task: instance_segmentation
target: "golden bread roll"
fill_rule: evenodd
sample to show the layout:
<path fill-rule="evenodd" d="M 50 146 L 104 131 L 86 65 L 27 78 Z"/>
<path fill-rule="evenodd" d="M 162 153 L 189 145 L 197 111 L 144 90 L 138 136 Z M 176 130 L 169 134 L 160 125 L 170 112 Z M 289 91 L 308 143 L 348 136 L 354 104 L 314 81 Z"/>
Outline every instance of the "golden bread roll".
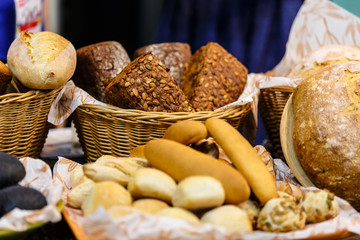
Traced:
<path fill-rule="evenodd" d="M 80 183 L 71 189 L 67 196 L 67 204 L 75 208 L 80 208 L 84 200 L 88 195 L 92 187 L 94 186 L 95 182 L 87 178 L 87 180 L 86 180 L 81 183 Z"/>
<path fill-rule="evenodd" d="M 207 134 L 207 130 L 205 126 L 202 122 L 198 121 L 190 120 L 183 120 L 185 121 L 180 121 L 173 124 L 165 131 L 163 138 L 171 140 L 187 145 L 198 142 L 198 141 L 206 138 Z"/>
<path fill-rule="evenodd" d="M 196 215 L 189 211 L 185 209 L 174 207 L 168 207 L 170 208 L 165 208 L 153 213 L 158 216 L 163 216 L 167 217 L 180 219 L 194 223 L 196 223 L 200 222 L 199 218 Z"/>
<path fill-rule="evenodd" d="M 92 163 L 88 163 L 83 165 L 83 167 L 84 175 L 95 182 L 108 181 L 113 181 L 122 185 L 125 186 L 129 183 L 130 175 L 125 174 L 125 173 L 118 169 L 114 167 L 101 165 L 100 164 Z"/>
<path fill-rule="evenodd" d="M 360 71 L 360 61 L 351 61 L 332 65 L 323 68 L 302 81 L 295 90 L 293 94 L 293 112 L 294 116 L 293 139 L 294 148 L 298 159 L 307 175 L 314 185 L 321 189 L 327 189 L 332 192 L 350 202 L 350 204 L 358 210 L 360 210 L 360 143 L 359 111 L 360 103 L 359 91 Z"/>
<path fill-rule="evenodd" d="M 127 186 L 128 191 L 132 194 L 132 196 L 136 198 L 143 197 L 150 197 L 160 199 L 170 203 L 171 202 L 171 198 L 176 188 L 176 182 L 167 174 L 157 169 L 151 168 L 142 168 L 135 171 L 129 182 Z"/>
<path fill-rule="evenodd" d="M 275 180 L 275 176 L 273 159 L 270 153 L 266 150 L 264 146 L 260 145 L 258 145 L 253 148 L 257 151 L 257 153 L 266 166 L 268 170 L 274 178 Z"/>
<path fill-rule="evenodd" d="M 97 164 L 109 167 L 113 167 L 127 175 L 132 175 L 133 172 L 140 168 L 146 167 L 150 167 L 147 161 L 142 159 L 138 159 L 129 157 L 117 157 L 109 155 L 103 155 L 95 161 L 95 164 Z"/>
<path fill-rule="evenodd" d="M 234 232 L 250 232 L 253 230 L 251 221 L 249 217 L 245 211 L 234 205 L 225 205 L 213 209 L 205 213 L 201 218 L 201 222 L 208 223 L 218 226 L 224 227 L 228 230 Z"/>
<path fill-rule="evenodd" d="M 137 213 L 136 209 L 126 206 L 118 205 L 114 205 L 107 209 L 106 210 L 109 215 L 114 218 L 119 218 L 136 213 Z"/>
<path fill-rule="evenodd" d="M 191 176 L 186 178 L 179 182 L 173 195 L 172 196 L 172 202 L 173 206 L 187 209 L 191 210 L 195 210 L 214 207 L 217 207 L 223 204 L 225 199 L 225 192 L 220 181 L 215 178 L 208 176 Z"/>
<path fill-rule="evenodd" d="M 143 212 L 152 214 L 162 209 L 167 208 L 170 206 L 165 202 L 157 199 L 149 198 L 142 198 L 144 199 L 139 199 L 134 201 L 132 205 L 135 208 Z"/>
<path fill-rule="evenodd" d="M 291 71 L 288 75 L 288 77 L 297 78 L 304 78 L 309 76 L 315 73 L 322 68 L 331 65 L 343 62 L 354 61 L 360 61 L 360 49 L 358 46 L 344 45 L 328 45 L 326 46 L 322 46 L 312 51 L 301 60 Z"/>
<path fill-rule="evenodd" d="M 142 159 L 146 160 L 144 152 L 144 149 L 145 145 L 140 145 L 132 149 L 129 155 L 129 157 L 141 158 Z"/>
<path fill-rule="evenodd" d="M 286 232 L 294 230 L 298 230 L 304 228 L 306 219 L 306 214 L 303 209 L 299 206 L 293 201 L 285 198 L 275 198 L 268 201 L 265 205 L 260 211 L 257 222 L 257 228 L 262 231 L 279 232 Z"/>
<path fill-rule="evenodd" d="M 27 31 L 24 31 L 13 41 L 8 50 L 7 59 L 8 66 L 14 76 L 25 86 L 32 89 L 55 89 L 64 85 L 72 76 L 76 67 L 76 52 L 74 46 L 66 39 L 56 33 L 44 31 L 35 34 Z"/>
<path fill-rule="evenodd" d="M 294 197 L 296 198 L 294 199 L 300 200 L 300 199 L 303 195 L 303 193 L 300 187 L 294 185 L 290 183 L 283 181 L 276 181 L 276 186 L 278 191 L 284 192 Z"/>
<path fill-rule="evenodd" d="M 174 141 L 165 139 L 155 139 L 157 140 L 152 140 L 147 143 L 144 150 L 146 158 L 152 166 L 161 170 L 167 173 L 177 181 L 180 181 L 187 177 L 197 175 L 205 175 L 214 177 L 222 183 L 225 191 L 225 202 L 237 204 L 248 199 L 250 195 L 250 189 L 248 184 L 242 174 L 228 164 L 213 158 L 190 147 Z"/>
<path fill-rule="evenodd" d="M 125 206 L 131 206 L 132 202 L 132 198 L 130 193 L 121 185 L 112 181 L 105 181 L 99 182 L 94 184 L 89 193 L 85 198 L 82 203 L 81 208 L 83 215 L 86 217 L 95 212 L 95 211 L 101 205 L 104 209 L 108 209 L 111 207 L 116 205 Z"/>
<path fill-rule="evenodd" d="M 326 190 L 317 190 L 313 191 L 310 191 L 306 193 L 300 201 L 299 205 L 305 209 L 306 215 L 306 221 L 310 223 L 315 223 L 327 220 L 332 218 L 338 215 L 339 211 L 339 205 L 336 199 L 334 194 Z"/>
<path fill-rule="evenodd" d="M 247 200 L 247 201 L 241 203 L 237 205 L 240 208 L 246 212 L 249 217 L 251 221 L 253 226 L 256 226 L 257 219 L 260 211 L 260 209 L 257 202 L 251 200 Z"/>
<path fill-rule="evenodd" d="M 84 174 L 83 170 L 82 165 L 77 165 L 79 166 L 76 166 L 73 170 L 70 175 L 70 183 L 72 188 L 73 188 L 79 184 L 81 179 L 83 178 Z"/>
<path fill-rule="evenodd" d="M 235 166 L 243 175 L 246 179 L 254 193 L 263 205 L 269 200 L 278 196 L 276 187 L 275 180 L 255 150 L 250 144 L 237 130 L 224 120 L 212 118 L 206 120 L 205 124 L 210 134 L 221 147 L 222 147 L 229 158 Z"/>

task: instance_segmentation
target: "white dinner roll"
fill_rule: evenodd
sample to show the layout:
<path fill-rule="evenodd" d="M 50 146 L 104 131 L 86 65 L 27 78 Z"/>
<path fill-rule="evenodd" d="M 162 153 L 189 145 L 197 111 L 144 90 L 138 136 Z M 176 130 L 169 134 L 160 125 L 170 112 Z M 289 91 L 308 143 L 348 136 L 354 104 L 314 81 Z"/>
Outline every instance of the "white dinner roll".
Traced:
<path fill-rule="evenodd" d="M 140 168 L 134 172 L 128 183 L 127 188 L 132 195 L 132 196 L 136 198 L 147 197 L 163 200 L 170 203 L 171 202 L 171 198 L 176 188 L 176 183 L 174 179 L 164 172 L 154 168 Z"/>
<path fill-rule="evenodd" d="M 200 222 L 199 218 L 193 213 L 185 209 L 180 208 L 176 207 L 170 207 L 168 208 L 164 208 L 154 213 L 154 214 L 159 216 L 163 216 L 180 219 L 191 222 L 196 223 Z"/>
<path fill-rule="evenodd" d="M 299 205 L 303 207 L 307 215 L 306 220 L 308 222 L 315 223 L 327 220 L 334 217 L 338 215 L 339 211 L 339 206 L 337 200 L 335 199 L 335 195 L 327 190 L 317 190 L 311 191 L 306 193 L 300 201 Z"/>
<path fill-rule="evenodd" d="M 55 89 L 64 85 L 72 76 L 76 67 L 76 51 L 71 42 L 56 33 L 44 31 L 36 34 L 26 31 L 24 31 L 13 41 L 8 50 L 7 59 L 8 66 L 14 76 L 26 87 L 33 89 Z"/>
<path fill-rule="evenodd" d="M 72 188 L 73 188 L 78 185 L 84 176 L 84 174 L 83 170 L 82 165 L 77 165 L 79 166 L 76 166 L 73 170 L 70 175 L 70 183 Z"/>
<path fill-rule="evenodd" d="M 167 208 L 170 206 L 165 202 L 157 199 L 147 198 L 142 198 L 144 199 L 139 199 L 133 202 L 132 206 L 137 209 L 143 212 L 152 214 L 162 209 Z"/>
<path fill-rule="evenodd" d="M 205 213 L 201 218 L 201 222 L 208 223 L 218 226 L 225 227 L 227 230 L 237 232 L 247 232 L 252 231 L 252 224 L 250 219 L 245 210 L 241 209 L 234 205 L 225 205 L 213 209 Z"/>
<path fill-rule="evenodd" d="M 172 202 L 173 206 L 185 208 L 191 210 L 196 210 L 200 209 L 216 207 L 222 205 L 225 199 L 225 192 L 221 182 L 214 178 L 209 176 L 191 176 L 186 178 L 179 182 L 177 187 L 172 197 Z"/>

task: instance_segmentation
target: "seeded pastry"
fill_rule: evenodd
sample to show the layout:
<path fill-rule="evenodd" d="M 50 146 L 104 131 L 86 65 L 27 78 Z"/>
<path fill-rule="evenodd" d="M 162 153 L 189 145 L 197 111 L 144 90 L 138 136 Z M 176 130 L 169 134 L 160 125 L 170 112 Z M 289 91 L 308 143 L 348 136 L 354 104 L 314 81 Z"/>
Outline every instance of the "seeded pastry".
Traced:
<path fill-rule="evenodd" d="M 197 50 L 190 60 L 189 64 L 186 68 L 183 82 L 181 87 L 190 102 L 197 111 L 210 111 L 236 101 L 243 91 L 247 78 L 247 69 L 240 62 L 217 43 L 211 42 Z"/>
<path fill-rule="evenodd" d="M 123 108 L 132 109 L 137 109 L 147 111 L 170 112 L 189 112 L 193 110 L 186 97 L 171 75 L 166 70 L 164 64 L 153 55 L 149 53 L 137 58 L 124 68 L 122 72 L 113 79 L 105 90 L 106 102 L 113 105 Z"/>

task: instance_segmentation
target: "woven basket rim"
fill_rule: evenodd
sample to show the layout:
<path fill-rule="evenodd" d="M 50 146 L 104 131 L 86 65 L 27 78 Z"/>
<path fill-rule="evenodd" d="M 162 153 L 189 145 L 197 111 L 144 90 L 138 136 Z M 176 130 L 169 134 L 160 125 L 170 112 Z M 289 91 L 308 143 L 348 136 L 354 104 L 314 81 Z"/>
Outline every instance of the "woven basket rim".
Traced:
<path fill-rule="evenodd" d="M 178 120 L 183 119 L 189 119 L 206 118 L 218 116 L 222 117 L 228 115 L 240 115 L 246 112 L 251 110 L 251 103 L 247 103 L 243 105 L 237 105 L 227 109 L 221 109 L 213 111 L 184 112 L 150 112 L 141 110 L 133 109 L 127 109 L 121 108 L 114 106 L 108 106 L 89 104 L 84 104 L 79 106 L 78 108 L 86 112 L 86 109 L 90 109 L 93 113 L 113 117 L 145 119 L 165 119 L 169 120 L 176 119 Z"/>
<path fill-rule="evenodd" d="M 51 90 L 31 90 L 24 93 L 9 93 L 1 95 L 0 96 L 0 104 L 7 104 L 13 102 L 21 102 L 30 101 L 30 100 L 43 97 L 47 95 L 52 96 L 50 95 L 56 94 L 61 91 L 62 87 L 59 88 Z"/>
<path fill-rule="evenodd" d="M 295 89 L 294 87 L 286 86 L 276 86 L 278 87 L 262 88 L 261 91 L 266 91 L 281 92 L 293 93 Z"/>

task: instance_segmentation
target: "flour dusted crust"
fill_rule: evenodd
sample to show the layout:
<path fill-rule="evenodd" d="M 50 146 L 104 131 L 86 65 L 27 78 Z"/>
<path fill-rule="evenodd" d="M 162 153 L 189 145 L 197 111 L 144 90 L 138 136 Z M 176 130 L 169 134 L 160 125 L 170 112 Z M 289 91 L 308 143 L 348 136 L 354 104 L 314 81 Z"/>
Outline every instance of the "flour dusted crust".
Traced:
<path fill-rule="evenodd" d="M 349 201 L 355 208 L 360 209 L 360 190 L 359 186 L 360 178 L 360 121 L 360 94 L 359 90 L 360 78 L 360 62 L 353 61 L 327 66 L 310 77 L 304 79 L 296 89 L 293 96 L 294 108 L 294 120 L 293 139 L 295 151 L 300 162 L 307 174 L 315 185 L 320 188 L 325 188 L 339 196 Z"/>
<path fill-rule="evenodd" d="M 344 45 L 329 45 L 327 46 L 323 46 L 316 49 L 311 52 L 300 61 L 292 70 L 288 75 L 288 77 L 305 77 L 310 75 L 314 73 L 320 69 L 326 66 L 338 63 L 350 61 L 360 61 L 360 48 L 356 46 Z"/>

